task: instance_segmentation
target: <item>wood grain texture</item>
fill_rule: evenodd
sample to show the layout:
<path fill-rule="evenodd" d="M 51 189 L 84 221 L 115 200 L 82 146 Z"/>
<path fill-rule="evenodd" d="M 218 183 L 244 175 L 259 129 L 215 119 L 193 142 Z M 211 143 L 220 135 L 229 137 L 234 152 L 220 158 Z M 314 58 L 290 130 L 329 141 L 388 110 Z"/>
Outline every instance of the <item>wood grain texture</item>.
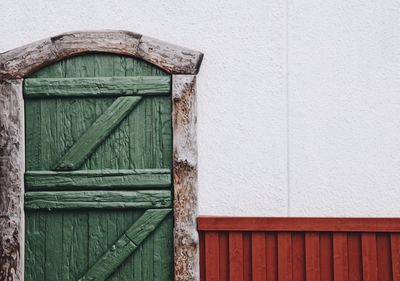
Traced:
<path fill-rule="evenodd" d="M 137 97 L 118 97 L 94 123 L 90 127 L 72 146 L 61 158 L 55 166 L 54 170 L 75 170 L 81 167 L 83 163 L 94 151 L 109 135 L 140 101 L 143 98 Z"/>
<path fill-rule="evenodd" d="M 171 188 L 171 173 L 169 169 L 140 169 L 136 170 L 92 170 L 65 172 L 43 171 L 29 171 L 25 173 L 25 189 L 28 191 L 43 191 L 66 190 L 115 189 L 117 190 L 132 189 Z"/>
<path fill-rule="evenodd" d="M 147 61 L 172 74 L 196 74 L 200 67 L 203 55 L 202 53 L 170 44 L 162 41 L 128 31 L 86 31 L 65 33 L 42 40 L 11 50 L 0 55 L 0 79 L 15 78 L 25 77 L 31 73 L 52 63 L 71 56 L 92 52 L 105 52 L 131 56 Z"/>
<path fill-rule="evenodd" d="M 44 210 L 27 212 L 29 233 L 27 232 L 29 239 L 27 247 L 27 252 L 35 251 L 27 255 L 27 267 L 25 280 L 48 280 L 44 276 L 55 276 L 56 280 L 77 280 L 85 274 L 89 268 L 95 264 L 102 256 L 126 231 L 134 223 L 144 214 L 143 210 L 133 210 L 129 209 L 119 210 L 92 210 L 88 209 L 64 212 L 51 212 Z M 173 276 L 171 255 L 172 250 L 172 215 L 170 212 L 152 233 L 137 247 L 136 251 L 132 254 L 110 275 L 108 280 L 115 281 L 136 280 L 140 281 L 159 280 L 163 281 L 172 280 Z M 154 264 L 153 276 L 142 274 L 148 263 Z M 56 274 L 52 272 L 50 267 L 41 266 L 46 260 L 61 270 Z M 54 229 L 47 233 L 46 224 L 52 226 L 57 221 L 61 222 L 61 229 Z M 60 244 L 62 246 L 56 246 L 57 253 L 52 255 L 50 248 Z M 163 272 L 161 278 L 155 266 L 160 265 Z M 49 261 L 50 256 L 53 257 L 53 262 Z M 146 251 L 151 248 L 151 252 Z"/>
<path fill-rule="evenodd" d="M 121 237 L 109 248 L 105 254 L 100 257 L 95 263 L 78 281 L 86 281 L 90 280 L 94 281 L 107 280 L 110 275 L 123 263 L 154 230 L 158 227 L 161 222 L 171 211 L 170 209 L 166 209 L 162 210 L 146 210 L 141 217 L 131 225 Z"/>
<path fill-rule="evenodd" d="M 24 117 L 23 119 L 24 106 L 22 96 L 22 80 L 11 80 L 7 81 L 0 81 L 0 280 L 23 280 L 23 239 L 24 235 L 23 200 L 24 142 Z"/>
<path fill-rule="evenodd" d="M 88 170 L 117 169 L 147 169 L 172 168 L 172 135 L 171 96 L 154 96 L 145 97 L 99 146 L 83 164 L 81 169 Z M 27 163 L 27 171 L 51 170 L 55 164 L 66 152 L 91 126 L 116 99 L 112 98 L 72 98 L 32 99 L 26 100 L 26 134 L 29 141 L 26 149 Z M 106 54 L 88 54 L 83 56 L 70 58 L 52 65 L 33 74 L 34 78 L 91 77 L 99 76 L 106 77 L 116 75 L 162 76 L 167 74 L 144 62 L 129 58 Z"/>
<path fill-rule="evenodd" d="M 27 78 L 24 82 L 24 97 L 27 98 L 64 97 L 99 97 L 137 95 L 169 95 L 171 90 L 171 80 L 169 76 L 132 76 L 128 77 L 107 77 L 85 78 Z"/>
<path fill-rule="evenodd" d="M 189 75 L 175 75 L 172 82 L 173 88 L 172 92 L 173 106 L 173 174 L 174 196 L 174 217 L 175 221 L 174 236 L 175 270 L 175 281 L 192 281 L 199 280 L 198 234 L 196 230 L 196 220 L 198 212 L 197 203 L 197 154 L 196 131 L 196 91 L 195 76 Z"/>
<path fill-rule="evenodd" d="M 58 209 L 109 208 L 152 208 L 170 207 L 172 203 L 171 200 L 171 194 L 169 191 L 153 190 L 143 190 L 139 191 L 71 191 L 45 192 L 47 191 L 29 192 L 25 193 L 25 210 L 46 209 Z"/>

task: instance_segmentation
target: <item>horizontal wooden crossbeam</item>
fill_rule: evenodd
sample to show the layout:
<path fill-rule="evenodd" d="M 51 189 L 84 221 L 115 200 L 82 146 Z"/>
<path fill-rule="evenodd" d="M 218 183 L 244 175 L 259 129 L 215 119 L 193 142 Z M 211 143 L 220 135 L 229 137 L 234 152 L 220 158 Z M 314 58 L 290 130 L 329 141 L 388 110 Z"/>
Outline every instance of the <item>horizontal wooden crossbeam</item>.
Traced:
<path fill-rule="evenodd" d="M 292 231 L 296 232 L 301 231 L 326 231 L 333 232 L 337 231 L 354 232 L 400 232 L 400 218 L 320 218 L 316 217 L 312 218 L 308 217 L 301 218 L 289 217 L 221 217 L 203 216 L 198 218 L 198 230 L 203 231 Z"/>
<path fill-rule="evenodd" d="M 40 209 L 76 209 L 99 208 L 156 208 L 171 207 L 171 192 L 168 190 L 144 190 L 142 191 L 68 191 L 46 192 L 47 191 L 29 192 L 25 193 L 25 209 L 29 210 Z"/>
<path fill-rule="evenodd" d="M 170 94 L 171 88 L 170 76 L 137 76 L 135 77 L 115 77 L 71 78 L 29 78 L 25 79 L 25 83 L 24 92 L 25 98 L 65 97 L 94 97 L 115 96 L 138 95 L 166 95 Z"/>
<path fill-rule="evenodd" d="M 28 191 L 37 191 L 74 190 L 88 190 L 92 189 L 101 190 L 127 190 L 134 189 L 167 188 L 171 187 L 171 171 L 168 169 L 140 169 L 138 170 L 86 170 L 61 172 L 57 171 L 29 171 L 25 173 L 25 189 Z"/>

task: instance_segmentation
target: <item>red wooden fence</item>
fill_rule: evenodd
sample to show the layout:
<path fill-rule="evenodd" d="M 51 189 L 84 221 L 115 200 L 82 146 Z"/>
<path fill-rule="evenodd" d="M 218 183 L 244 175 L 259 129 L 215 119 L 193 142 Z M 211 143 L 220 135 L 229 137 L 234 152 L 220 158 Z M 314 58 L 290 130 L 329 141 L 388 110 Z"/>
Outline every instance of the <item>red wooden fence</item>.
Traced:
<path fill-rule="evenodd" d="M 382 281 L 400 281 L 400 219 L 316 218 L 240 218 L 218 217 L 200 217 L 197 222 L 200 235 L 200 253 L 201 281 L 208 281 L 276 281 Z"/>

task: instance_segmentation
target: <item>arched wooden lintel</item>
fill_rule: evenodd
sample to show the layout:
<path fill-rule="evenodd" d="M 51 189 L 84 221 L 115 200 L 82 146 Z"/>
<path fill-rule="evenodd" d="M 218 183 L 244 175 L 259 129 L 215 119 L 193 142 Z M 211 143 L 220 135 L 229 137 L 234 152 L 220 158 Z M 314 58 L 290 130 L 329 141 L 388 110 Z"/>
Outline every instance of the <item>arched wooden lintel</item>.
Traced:
<path fill-rule="evenodd" d="M 23 205 L 24 187 L 23 176 L 25 168 L 24 139 L 24 105 L 22 91 L 23 78 L 36 71 L 52 63 L 69 57 L 92 52 L 103 52 L 130 56 L 144 60 L 172 74 L 173 166 L 174 196 L 174 261 L 175 281 L 199 281 L 198 235 L 196 228 L 197 206 L 197 154 L 196 131 L 196 79 L 203 57 L 202 53 L 174 45 L 152 38 L 128 31 L 92 31 L 88 32 L 70 32 L 32 43 L 0 54 L 0 280 L 15 281 L 24 279 L 24 216 Z"/>

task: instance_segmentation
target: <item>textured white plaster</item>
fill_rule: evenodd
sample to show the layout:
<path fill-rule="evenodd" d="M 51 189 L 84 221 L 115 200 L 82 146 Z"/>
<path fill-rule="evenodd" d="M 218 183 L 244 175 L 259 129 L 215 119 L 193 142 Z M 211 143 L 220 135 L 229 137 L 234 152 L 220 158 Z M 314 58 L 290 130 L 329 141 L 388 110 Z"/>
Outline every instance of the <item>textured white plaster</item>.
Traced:
<path fill-rule="evenodd" d="M 400 30 L 400 2 L 395 0 L 337 0 L 333 1 L 317 0 L 289 0 L 288 43 L 289 75 L 288 84 L 289 94 L 290 206 L 290 215 L 313 216 L 400 216 Z"/>
<path fill-rule="evenodd" d="M 199 155 L 199 204 L 200 214 L 236 215 L 285 215 L 287 210 L 286 139 L 285 37 L 286 11 L 285 0 L 251 1 L 232 0 L 212 1 L 176 1 L 114 1 L 96 0 L 76 1 L 2 0 L 0 4 L 0 52 L 53 35 L 73 30 L 121 29 L 137 32 L 183 46 L 200 50 L 206 54 L 198 79 L 198 133 Z"/>
<path fill-rule="evenodd" d="M 108 1 L 102 0 L 72 1 L 2 0 L 0 4 L 0 51 L 5 51 L 35 40 L 71 30 L 122 29 L 133 31 L 205 52 L 205 57 L 198 79 L 199 208 L 201 214 L 215 215 L 308 216 L 400 216 L 400 81 L 400 2 L 396 0 L 253 0 L 249 1 L 235 0 Z"/>

